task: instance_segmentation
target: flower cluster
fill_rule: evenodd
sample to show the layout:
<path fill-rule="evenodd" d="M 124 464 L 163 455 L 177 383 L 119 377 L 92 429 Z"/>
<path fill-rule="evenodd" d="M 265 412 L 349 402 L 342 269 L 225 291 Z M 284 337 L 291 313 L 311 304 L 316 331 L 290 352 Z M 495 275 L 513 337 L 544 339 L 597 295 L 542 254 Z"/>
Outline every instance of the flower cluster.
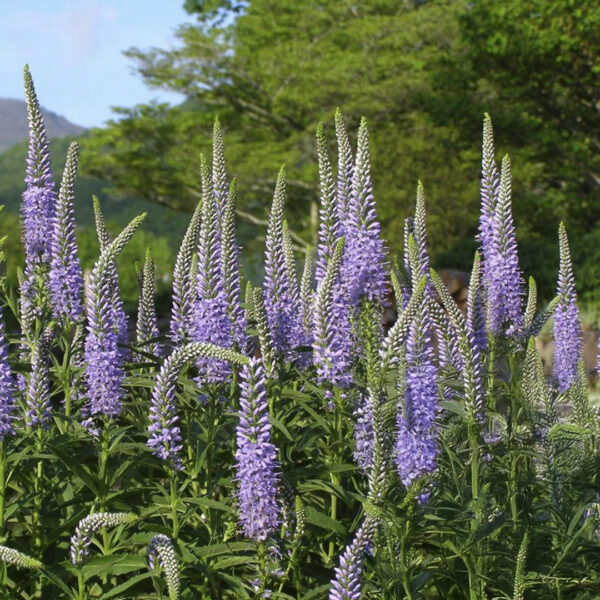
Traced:
<path fill-rule="evenodd" d="M 26 407 L 25 422 L 28 427 L 40 426 L 46 428 L 50 419 L 50 386 L 49 361 L 49 348 L 51 337 L 51 332 L 47 331 L 40 338 L 38 342 L 33 349 L 31 371 L 26 393 Z"/>
<path fill-rule="evenodd" d="M 110 528 L 122 525 L 130 524 L 138 518 L 133 513 L 120 512 L 114 513 L 104 512 L 100 512 L 86 516 L 80 521 L 70 542 L 70 554 L 71 562 L 76 566 L 81 565 L 84 560 L 89 556 L 92 539 L 96 532 L 103 528 Z"/>
<path fill-rule="evenodd" d="M 560 265 L 558 278 L 557 293 L 559 300 L 554 313 L 554 338 L 555 342 L 553 368 L 555 377 L 558 384 L 558 388 L 561 393 L 567 391 L 577 377 L 578 365 L 581 355 L 582 337 L 573 272 L 566 230 L 561 222 L 559 233 Z"/>
<path fill-rule="evenodd" d="M 115 258 L 133 235 L 145 216 L 143 215 L 134 219 L 112 243 L 103 250 L 90 275 L 86 306 L 88 332 L 85 341 L 85 375 L 87 386 L 88 403 L 87 410 L 89 416 L 85 424 L 95 433 L 94 420 L 98 417 L 113 419 L 120 414 L 122 405 L 122 383 L 124 376 L 123 364 L 124 356 L 119 347 L 120 343 L 118 325 L 115 319 L 114 294 L 112 271 Z"/>
<path fill-rule="evenodd" d="M 285 201 L 285 189 L 286 183 L 285 172 L 282 166 L 278 175 L 266 235 L 264 298 L 266 314 L 272 338 L 276 352 L 283 355 L 289 360 L 297 359 L 297 348 L 305 344 L 306 336 L 303 324 L 298 283 L 294 265 L 290 264 L 289 255 L 286 250 L 283 213 Z"/>
<path fill-rule="evenodd" d="M 0 442 L 6 437 L 14 433 L 15 407 L 15 383 L 13 374 L 8 359 L 8 350 L 5 335 L 3 319 L 0 310 Z"/>
<path fill-rule="evenodd" d="M 428 300 L 426 295 L 410 327 L 406 347 L 406 388 L 403 404 L 399 409 L 397 418 L 396 461 L 399 475 L 404 485 L 408 486 L 423 474 L 430 473 L 435 469 L 438 451 L 435 420 L 439 410 L 437 396 L 437 371 L 432 340 L 432 324 L 428 306 Z"/>
<path fill-rule="evenodd" d="M 355 410 L 355 423 L 354 432 L 355 442 L 354 459 L 356 463 L 364 473 L 367 473 L 373 464 L 374 440 L 374 435 L 373 412 L 370 399 L 366 394 L 360 400 L 358 405 Z"/>
<path fill-rule="evenodd" d="M 373 539 L 377 525 L 377 522 L 370 517 L 366 517 L 358 530 L 352 543 L 347 546 L 340 558 L 340 565 L 334 569 L 335 577 L 331 583 L 331 587 L 329 595 L 329 600 L 358 600 L 362 597 L 360 578 L 362 571 L 362 563 L 363 555 L 368 549 Z"/>
<path fill-rule="evenodd" d="M 78 256 L 75 234 L 74 201 L 74 182 L 77 168 L 78 156 L 78 144 L 74 141 L 69 147 L 57 204 L 51 241 L 51 256 L 49 280 L 50 293 L 52 301 L 52 310 L 55 317 L 74 321 L 78 321 L 83 313 L 82 297 L 83 293 L 83 278 Z"/>
<path fill-rule="evenodd" d="M 169 593 L 170 600 L 176 600 L 179 596 L 179 573 L 177 560 L 173 544 L 169 537 L 163 534 L 156 534 L 151 540 L 147 550 L 147 559 L 150 570 L 154 570 L 158 565 L 164 571 Z"/>
<path fill-rule="evenodd" d="M 228 308 L 228 301 L 223 276 L 220 236 L 221 224 L 219 219 L 220 207 L 217 203 L 217 197 L 213 191 L 213 183 L 209 178 L 207 163 L 203 160 L 202 169 L 202 220 L 197 257 L 196 274 L 195 302 L 192 309 L 190 332 L 190 338 L 195 342 L 210 342 L 228 348 L 233 346 Z M 221 383 L 229 377 L 230 369 L 228 363 L 212 359 L 201 359 L 198 364 L 200 379 L 212 383 Z"/>
<path fill-rule="evenodd" d="M 278 497 L 279 477 L 279 466 L 276 447 L 271 443 L 268 401 L 266 394 L 264 369 L 259 359 L 252 359 L 242 368 L 240 385 L 241 389 L 239 423 L 237 428 L 236 471 L 236 479 L 239 485 L 237 494 L 241 524 L 245 535 L 258 541 L 265 541 L 281 523 L 280 509 Z"/>
<path fill-rule="evenodd" d="M 42 563 L 39 561 L 23 553 L 9 547 L 0 544 L 0 561 L 4 562 L 4 563 L 27 569 L 37 569 L 42 567 Z"/>
<path fill-rule="evenodd" d="M 137 341 L 143 351 L 159 357 L 162 353 L 162 347 L 156 340 L 159 335 L 155 304 L 154 262 L 149 249 L 147 249 L 146 258 L 143 269 L 138 272 L 139 286 L 140 291 L 139 296 L 138 318 L 136 327 Z"/>

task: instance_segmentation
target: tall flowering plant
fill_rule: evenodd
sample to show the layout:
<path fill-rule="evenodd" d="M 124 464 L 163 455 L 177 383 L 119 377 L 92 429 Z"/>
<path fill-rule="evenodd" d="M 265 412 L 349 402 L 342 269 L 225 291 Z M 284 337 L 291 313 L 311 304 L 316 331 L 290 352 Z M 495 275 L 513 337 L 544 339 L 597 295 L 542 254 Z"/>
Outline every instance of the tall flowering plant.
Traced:
<path fill-rule="evenodd" d="M 97 199 L 93 200 L 100 253 L 85 279 L 79 263 L 75 234 L 75 187 L 77 144 L 70 145 L 59 195 L 54 194 L 45 131 L 29 70 L 25 77 L 31 134 L 22 215 L 26 254 L 20 305 L 7 285 L 0 285 L 0 595 L 17 599 L 165 598 L 230 600 L 242 598 L 369 599 L 595 598 L 600 595 L 598 579 L 600 511 L 597 495 L 600 421 L 587 394 L 575 284 L 565 227 L 560 225 L 557 296 L 540 311 L 535 281 L 529 281 L 527 302 L 518 260 L 509 159 L 496 168 L 491 118 L 484 116 L 480 228 L 464 311 L 432 267 L 427 236 L 424 186 L 418 183 L 415 213 L 405 221 L 405 248 L 387 250 L 377 216 L 366 122 L 361 120 L 356 139 L 338 110 L 334 116 L 336 159 L 330 159 L 325 127 L 317 127 L 320 216 L 315 251 L 305 247 L 293 221 L 286 219 L 284 170 L 279 173 L 265 237 L 264 282 L 243 280 L 235 222 L 238 187 L 226 168 L 224 129 L 215 121 L 211 164 L 201 161 L 202 197 L 184 237 L 174 267 L 170 323 L 155 304 L 153 260 L 148 251 L 139 270 L 140 295 L 134 332 L 120 296 L 116 259 L 144 219 L 140 215 L 112 240 Z M 552 319 L 556 355 L 546 372 L 534 339 Z M 307 250 L 301 278 L 297 250 Z M 395 318 L 384 324 L 384 309 Z"/>

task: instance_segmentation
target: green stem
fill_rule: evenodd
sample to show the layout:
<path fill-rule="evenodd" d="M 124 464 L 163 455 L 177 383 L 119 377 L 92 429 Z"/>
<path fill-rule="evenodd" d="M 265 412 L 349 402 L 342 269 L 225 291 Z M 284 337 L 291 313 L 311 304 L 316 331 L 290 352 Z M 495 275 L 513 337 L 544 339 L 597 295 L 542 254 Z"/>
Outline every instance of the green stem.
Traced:
<path fill-rule="evenodd" d="M 78 570 L 77 574 L 78 580 L 78 600 L 85 600 L 85 590 L 82 570 L 79 567 Z"/>
<path fill-rule="evenodd" d="M 469 438 L 471 450 L 471 481 L 472 499 L 477 500 L 479 496 L 479 488 L 478 484 L 479 474 L 479 448 L 477 436 L 474 425 L 469 425 Z"/>
<path fill-rule="evenodd" d="M 206 473 L 206 497 L 212 498 L 213 469 L 215 454 L 216 429 L 215 425 L 217 409 L 217 396 L 214 390 L 210 390 L 208 394 L 207 429 Z M 208 527 L 211 537 L 216 528 L 213 522 L 213 512 L 210 508 L 206 508 L 206 514 Z"/>
<path fill-rule="evenodd" d="M 175 542 L 178 538 L 179 530 L 178 511 L 179 501 L 177 483 L 177 474 L 174 468 L 169 468 L 170 490 L 171 511 L 172 519 L 172 536 Z"/>
<path fill-rule="evenodd" d="M 410 522 L 407 522 L 404 534 L 401 540 L 400 556 L 400 560 L 402 575 L 402 584 L 405 591 L 407 600 L 412 600 L 412 596 L 410 588 L 410 581 L 408 571 L 406 567 L 406 560 L 405 543 L 410 531 Z"/>
<path fill-rule="evenodd" d="M 43 461 L 40 457 L 37 462 L 34 481 L 34 503 L 32 519 L 32 532 L 34 556 L 41 559 L 41 553 L 42 539 L 40 527 L 40 516 L 42 504 L 43 486 Z M 39 424 L 36 429 L 35 452 L 38 456 L 42 453 L 43 447 L 43 428 Z M 42 581 L 41 576 L 35 579 L 34 586 L 34 598 L 42 598 Z"/>
<path fill-rule="evenodd" d="M 331 441 L 333 464 L 339 463 L 338 449 L 338 445 L 341 439 L 341 425 L 340 412 L 342 408 L 339 390 L 336 387 L 335 394 L 335 399 L 333 421 L 333 426 L 331 436 Z M 338 499 L 336 494 L 332 491 L 330 495 L 330 515 L 332 520 L 336 521 L 337 517 Z M 335 553 L 335 542 L 332 538 L 329 543 L 328 556 L 329 560 L 332 560 Z M 331 472 L 330 477 L 331 482 L 334 487 L 339 486 L 340 480 L 337 473 Z"/>
<path fill-rule="evenodd" d="M 101 512 L 107 512 L 107 502 L 106 498 L 108 489 L 107 472 L 107 466 L 109 455 L 109 440 L 108 419 L 105 418 L 102 429 L 101 436 L 101 444 L 99 460 L 99 476 L 101 483 L 99 502 L 99 508 Z M 109 555 L 110 551 L 108 535 L 106 528 L 102 528 L 102 533 L 103 555 Z M 103 575 L 103 583 L 106 583 L 107 579 L 106 575 Z"/>
<path fill-rule="evenodd" d="M 464 563 L 467 569 L 469 585 L 469 596 L 470 600 L 481 600 L 480 595 L 476 588 L 476 579 L 473 572 L 472 567 L 468 559 L 464 559 Z"/>
<path fill-rule="evenodd" d="M 32 526 L 33 546 L 37 555 L 41 546 L 41 537 L 39 525 L 41 507 L 42 505 L 42 489 L 43 467 L 43 460 L 38 458 L 36 469 L 34 483 L 34 508 L 32 520 Z M 41 454 L 43 447 L 43 431 L 42 427 L 38 425 L 36 429 L 36 434 L 35 451 L 37 455 Z"/>

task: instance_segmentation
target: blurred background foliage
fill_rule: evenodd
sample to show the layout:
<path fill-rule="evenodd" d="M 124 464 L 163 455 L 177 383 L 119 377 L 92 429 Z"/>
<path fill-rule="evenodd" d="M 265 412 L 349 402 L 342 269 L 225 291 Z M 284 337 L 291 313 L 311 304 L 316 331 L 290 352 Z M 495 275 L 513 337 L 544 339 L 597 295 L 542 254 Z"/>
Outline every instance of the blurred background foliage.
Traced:
<path fill-rule="evenodd" d="M 513 159 L 515 209 L 523 270 L 535 277 L 545 298 L 553 294 L 558 264 L 557 227 L 564 219 L 572 245 L 580 294 L 590 312 L 600 305 L 600 168 L 598 155 L 600 127 L 600 5 L 586 0 L 423 0 L 302 0 L 187 0 L 184 5 L 195 21 L 179 27 L 175 48 L 130 49 L 126 52 L 147 85 L 176 90 L 188 98 L 178 106 L 155 104 L 115 109 L 115 118 L 103 128 L 93 129 L 80 140 L 82 147 L 78 208 L 84 264 L 89 265 L 96 251 L 92 238 L 90 194 L 102 192 L 108 220 L 122 226 L 136 211 L 149 210 L 145 237 L 136 237 L 121 265 L 148 243 L 154 250 L 160 276 L 165 279 L 188 216 L 198 199 L 200 153 L 210 153 L 210 132 L 216 115 L 224 125 L 229 173 L 239 179 L 240 241 L 245 246 L 246 268 L 251 278 L 257 278 L 257 258 L 263 250 L 264 224 L 278 167 L 285 162 L 289 178 L 288 220 L 295 231 L 308 243 L 315 242 L 318 181 L 314 137 L 317 123 L 322 120 L 333 143 L 333 111 L 339 105 L 352 132 L 363 114 L 369 121 L 372 143 L 373 177 L 379 213 L 392 253 L 400 249 L 404 218 L 412 212 L 417 180 L 423 180 L 428 200 L 429 227 L 435 266 L 468 270 L 472 257 L 478 216 L 481 124 L 484 111 L 492 114 L 499 153 L 509 152 Z M 13 205 L 22 190 L 24 148 L 0 155 L 0 201 L 12 207 L 6 198 L 9 185 Z M 63 161 L 67 145 L 55 143 L 54 158 Z M 135 291 L 132 266 L 123 283 Z"/>

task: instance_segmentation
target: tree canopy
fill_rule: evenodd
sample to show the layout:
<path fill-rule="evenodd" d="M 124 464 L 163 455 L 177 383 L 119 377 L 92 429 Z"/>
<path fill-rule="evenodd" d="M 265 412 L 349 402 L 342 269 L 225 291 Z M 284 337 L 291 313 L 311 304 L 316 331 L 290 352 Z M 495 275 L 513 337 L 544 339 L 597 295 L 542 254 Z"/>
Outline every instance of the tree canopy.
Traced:
<path fill-rule="evenodd" d="M 599 281 L 592 262 L 583 259 L 597 233 L 600 164 L 597 157 L 600 101 L 598 94 L 600 8 L 584 0 L 520 0 L 467 2 L 463 0 L 373 0 L 364 4 L 348 0 L 249 0 L 187 0 L 185 6 L 197 22 L 180 26 L 175 49 L 127 50 L 147 85 L 183 92 L 188 100 L 176 108 L 159 103 L 120 110 L 106 128 L 95 130 L 83 149 L 83 169 L 111 182 L 115 193 L 150 199 L 183 210 L 191 210 L 199 195 L 199 156 L 209 150 L 210 130 L 217 115 L 225 127 L 228 166 L 239 183 L 241 212 L 263 217 L 280 163 L 286 163 L 290 185 L 289 216 L 292 227 L 309 242 L 315 231 L 313 203 L 318 198 L 315 132 L 318 121 L 323 121 L 331 138 L 333 110 L 340 106 L 352 131 L 365 114 L 371 130 L 375 193 L 385 233 L 395 251 L 400 245 L 404 217 L 411 212 L 418 178 L 425 184 L 433 249 L 438 265 L 466 267 L 472 258 L 473 244 L 464 240 L 473 233 L 477 223 L 481 122 L 484 111 L 493 117 L 498 148 L 513 155 L 516 215 L 525 269 L 534 272 L 547 296 L 552 290 L 558 262 L 554 249 L 558 221 L 564 220 L 572 236 L 576 262 L 587 275 L 585 285 L 591 290 Z M 247 227 L 245 244 L 258 247 L 255 229 Z"/>

